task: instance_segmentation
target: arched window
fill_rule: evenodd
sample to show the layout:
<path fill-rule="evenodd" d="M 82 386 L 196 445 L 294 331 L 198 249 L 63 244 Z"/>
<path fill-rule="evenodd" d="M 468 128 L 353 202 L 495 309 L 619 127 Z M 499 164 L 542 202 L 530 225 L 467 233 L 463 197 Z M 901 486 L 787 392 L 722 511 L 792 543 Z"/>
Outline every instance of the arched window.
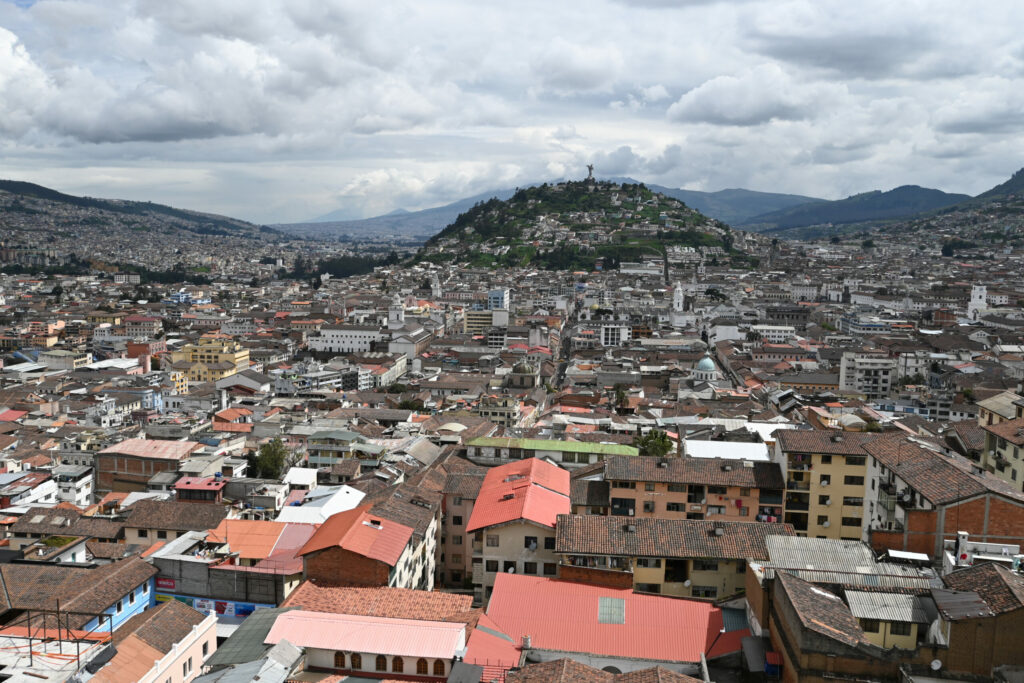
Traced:
<path fill-rule="evenodd" d="M 433 670 L 433 674 L 436 676 L 445 676 L 445 663 L 443 659 L 438 659 L 434 661 Z"/>
<path fill-rule="evenodd" d="M 404 671 L 404 661 L 403 657 L 399 656 L 392 657 L 392 672 L 398 672 L 400 673 Z"/>
<path fill-rule="evenodd" d="M 346 663 L 345 652 L 335 652 L 334 657 L 334 667 L 337 668 L 344 669 Z"/>
<path fill-rule="evenodd" d="M 387 658 L 383 655 L 378 655 L 376 658 L 376 671 L 381 672 L 387 671 Z"/>
<path fill-rule="evenodd" d="M 428 675 L 428 664 L 426 659 L 422 658 L 417 660 L 417 675 Z"/>
<path fill-rule="evenodd" d="M 351 670 L 358 670 L 362 668 L 361 657 L 360 653 L 353 653 L 351 656 Z"/>

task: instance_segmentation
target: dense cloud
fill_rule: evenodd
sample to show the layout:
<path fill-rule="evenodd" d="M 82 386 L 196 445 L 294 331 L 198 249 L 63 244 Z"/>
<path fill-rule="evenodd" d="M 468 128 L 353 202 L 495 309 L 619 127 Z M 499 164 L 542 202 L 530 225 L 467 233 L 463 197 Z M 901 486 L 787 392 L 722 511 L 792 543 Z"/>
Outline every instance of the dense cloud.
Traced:
<path fill-rule="evenodd" d="M 440 204 L 486 190 L 585 173 L 585 164 L 594 162 L 598 175 L 628 175 L 652 182 L 710 190 L 740 186 L 829 197 L 914 182 L 962 192 L 981 192 L 1024 164 L 1024 42 L 1017 33 L 1019 6 L 1010 0 L 986 3 L 984 12 L 954 0 L 930 2 L 926 12 L 908 3 L 793 0 L 713 1 L 610 0 L 587 3 L 472 3 L 453 0 L 407 4 L 337 0 L 119 0 L 0 0 L 0 147 L 6 175 L 81 193 L 160 201 L 262 221 L 301 220 L 340 208 L 353 217 Z"/>

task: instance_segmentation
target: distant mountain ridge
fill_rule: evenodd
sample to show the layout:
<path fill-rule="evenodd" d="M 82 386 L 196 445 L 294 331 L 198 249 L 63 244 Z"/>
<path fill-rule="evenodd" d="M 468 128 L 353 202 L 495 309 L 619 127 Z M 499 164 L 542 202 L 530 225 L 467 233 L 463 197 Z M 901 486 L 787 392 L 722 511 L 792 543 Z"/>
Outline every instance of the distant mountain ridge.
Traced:
<path fill-rule="evenodd" d="M 912 185 L 906 185 L 884 192 L 876 190 L 855 195 L 840 200 L 811 202 L 751 217 L 740 225 L 746 229 L 762 232 L 829 224 L 836 225 L 907 218 L 915 215 L 953 206 L 970 199 L 969 195 L 948 193 L 938 190 Z"/>
<path fill-rule="evenodd" d="M 102 199 L 70 195 L 37 184 L 21 181 L 0 179 L 0 192 L 10 196 L 11 200 L 0 207 L 0 215 L 38 213 L 38 209 L 33 209 L 24 205 L 24 200 L 35 200 L 69 205 L 85 211 L 94 210 L 122 216 L 122 220 L 130 220 L 129 216 L 144 218 L 148 217 L 170 222 L 184 230 L 201 234 L 242 235 L 264 232 L 277 233 L 272 229 L 229 217 L 172 207 L 155 203 L 113 199 Z"/>

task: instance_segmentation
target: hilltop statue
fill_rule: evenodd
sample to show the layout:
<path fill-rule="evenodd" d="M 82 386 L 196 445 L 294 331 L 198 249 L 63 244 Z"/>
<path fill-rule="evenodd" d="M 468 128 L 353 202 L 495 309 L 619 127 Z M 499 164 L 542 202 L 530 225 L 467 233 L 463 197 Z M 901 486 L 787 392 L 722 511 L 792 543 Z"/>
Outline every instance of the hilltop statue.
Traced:
<path fill-rule="evenodd" d="M 593 164 L 589 164 L 587 165 L 588 173 L 587 180 L 592 182 L 593 178 L 593 168 L 594 168 Z"/>

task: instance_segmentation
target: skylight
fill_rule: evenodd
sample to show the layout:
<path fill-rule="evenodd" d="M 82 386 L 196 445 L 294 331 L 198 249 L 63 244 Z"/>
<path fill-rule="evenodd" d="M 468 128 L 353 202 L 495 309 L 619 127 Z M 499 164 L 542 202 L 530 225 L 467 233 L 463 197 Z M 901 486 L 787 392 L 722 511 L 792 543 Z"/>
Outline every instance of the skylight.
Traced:
<path fill-rule="evenodd" d="M 624 624 L 624 616 L 625 604 L 624 599 L 605 597 L 599 597 L 598 612 L 598 619 L 599 623 L 608 624 Z"/>

